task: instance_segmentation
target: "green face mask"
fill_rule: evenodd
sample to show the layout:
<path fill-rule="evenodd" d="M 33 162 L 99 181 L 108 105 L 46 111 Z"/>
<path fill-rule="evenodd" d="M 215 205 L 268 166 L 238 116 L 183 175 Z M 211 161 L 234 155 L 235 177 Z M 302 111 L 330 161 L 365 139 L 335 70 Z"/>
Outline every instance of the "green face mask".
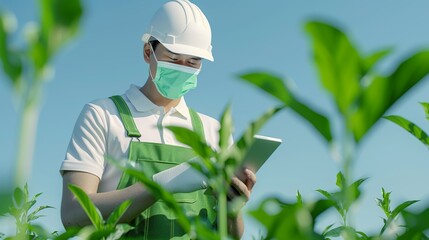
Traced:
<path fill-rule="evenodd" d="M 201 69 L 198 69 L 181 65 L 163 61 L 157 61 L 155 54 L 153 54 L 157 63 L 156 74 L 154 78 L 151 73 L 150 73 L 154 83 L 159 93 L 163 96 L 170 99 L 178 99 L 197 86 L 197 76 Z"/>

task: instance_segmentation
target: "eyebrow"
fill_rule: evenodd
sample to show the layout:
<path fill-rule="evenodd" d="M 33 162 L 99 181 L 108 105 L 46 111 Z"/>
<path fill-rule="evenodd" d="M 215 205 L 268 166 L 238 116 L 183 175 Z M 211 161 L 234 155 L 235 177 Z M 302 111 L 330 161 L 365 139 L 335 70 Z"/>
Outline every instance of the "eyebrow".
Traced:
<path fill-rule="evenodd" d="M 184 55 L 182 54 L 176 53 L 169 50 L 170 49 L 164 48 L 166 49 L 168 53 L 175 55 Z M 200 57 L 191 57 L 191 59 L 196 60 L 202 60 L 202 58 Z"/>

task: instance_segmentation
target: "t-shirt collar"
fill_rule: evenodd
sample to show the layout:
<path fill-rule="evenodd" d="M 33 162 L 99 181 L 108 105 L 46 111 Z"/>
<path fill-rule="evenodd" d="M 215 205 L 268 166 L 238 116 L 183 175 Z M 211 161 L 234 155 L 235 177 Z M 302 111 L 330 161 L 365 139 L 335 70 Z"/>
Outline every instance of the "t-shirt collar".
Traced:
<path fill-rule="evenodd" d="M 146 112 L 151 111 L 160 107 L 155 104 L 152 102 L 141 92 L 139 87 L 133 84 L 132 84 L 125 94 L 137 111 L 142 112 Z M 186 119 L 190 118 L 189 111 L 189 110 L 185 101 L 183 97 L 182 97 L 178 105 L 170 110 L 171 111 L 172 111 L 173 116 L 176 112 L 177 113 L 182 117 Z"/>

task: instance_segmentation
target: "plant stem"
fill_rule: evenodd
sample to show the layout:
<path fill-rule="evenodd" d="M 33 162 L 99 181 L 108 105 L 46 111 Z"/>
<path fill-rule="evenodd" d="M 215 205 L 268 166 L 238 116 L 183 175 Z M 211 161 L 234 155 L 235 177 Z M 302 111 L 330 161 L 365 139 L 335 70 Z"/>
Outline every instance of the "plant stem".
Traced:
<path fill-rule="evenodd" d="M 344 195 L 346 203 L 347 202 L 351 201 L 354 196 L 354 192 L 350 191 L 351 190 L 347 187 L 353 182 L 352 169 L 352 168 L 354 160 L 354 156 L 356 144 L 354 140 L 353 136 L 349 131 L 345 130 L 344 139 L 342 148 L 343 163 L 343 167 L 344 177 L 346 181 L 344 184 L 347 190 L 346 189 L 345 196 Z M 349 212 L 350 209 L 345 209 L 344 222 L 345 227 L 350 225 L 349 216 L 350 218 Z"/>
<path fill-rule="evenodd" d="M 41 84 L 33 84 L 37 86 L 34 86 L 27 94 L 23 96 L 23 105 L 20 122 L 20 128 L 17 153 L 15 177 L 15 186 L 19 187 L 23 186 L 29 177 L 31 172 L 31 164 L 34 150 L 36 134 L 38 118 L 39 116 L 38 100 L 40 95 L 41 89 Z"/>
<path fill-rule="evenodd" d="M 226 182 L 222 175 L 221 177 L 220 175 L 218 183 L 220 187 L 220 191 L 218 197 L 218 213 L 217 217 L 218 223 L 218 227 L 220 238 L 221 239 L 227 239 L 228 235 L 227 220 L 227 196 L 225 186 L 226 186 Z"/>

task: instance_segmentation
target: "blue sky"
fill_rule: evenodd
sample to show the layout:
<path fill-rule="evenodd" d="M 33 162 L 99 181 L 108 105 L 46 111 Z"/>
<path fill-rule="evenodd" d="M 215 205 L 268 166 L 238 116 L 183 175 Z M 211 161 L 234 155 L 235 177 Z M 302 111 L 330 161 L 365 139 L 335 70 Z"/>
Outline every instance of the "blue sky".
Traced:
<path fill-rule="evenodd" d="M 218 118 L 227 103 L 231 102 L 237 137 L 249 123 L 278 102 L 237 78 L 239 74 L 255 70 L 267 71 L 290 81 L 301 98 L 330 116 L 336 115 L 332 101 L 319 82 L 312 58 L 309 38 L 303 30 L 304 23 L 311 19 L 325 19 L 336 24 L 346 31 L 356 46 L 366 54 L 384 47 L 393 47 L 394 52 L 381 66 L 381 71 L 388 71 L 401 59 L 417 49 L 429 47 L 428 14 L 429 2 L 422 0 L 411 1 L 372 0 L 350 1 L 291 1 L 287 0 L 267 1 L 244 0 L 230 1 L 194 1 L 204 11 L 212 26 L 214 63 L 204 62 L 197 89 L 186 95 L 187 103 L 196 110 Z M 147 77 L 147 67 L 142 57 L 142 43 L 140 39 L 156 10 L 164 1 L 146 1 L 132 0 L 120 3 L 112 0 L 98 1 L 85 1 L 85 13 L 80 34 L 76 39 L 58 54 L 53 63 L 56 73 L 54 79 L 46 83 L 42 100 L 32 172 L 29 183 L 31 194 L 42 192 L 39 203 L 54 206 L 54 210 L 46 210 L 41 223 L 51 230 L 62 230 L 59 213 L 62 181 L 58 169 L 64 156 L 75 121 L 84 104 L 92 100 L 122 93 L 132 84 L 142 85 Z M 429 161 L 429 152 L 425 147 L 404 131 L 386 120 L 381 120 L 366 137 L 358 152 L 352 173 L 356 178 L 370 177 L 362 186 L 364 193 L 353 214 L 356 228 L 372 233 L 380 229 L 382 225 L 382 212 L 376 207 L 375 198 L 380 197 L 381 186 L 392 193 L 394 206 L 404 200 L 422 199 L 414 208 L 418 209 L 428 205 L 429 195 L 427 188 Z M 258 174 L 258 181 L 247 209 L 254 207 L 266 196 L 279 196 L 286 199 L 293 199 L 298 189 L 307 201 L 320 196 L 314 190 L 320 189 L 335 190 L 335 177 L 341 165 L 332 159 L 325 143 L 303 120 L 290 111 L 286 110 L 277 115 L 262 129 L 261 134 L 282 138 L 284 142 Z M 0 127 L 0 147 L 2 156 L 0 172 L 1 184 L 9 183 L 13 173 L 18 130 L 16 100 L 7 81 L 0 74 L 0 108 L 3 112 Z M 427 78 L 407 94 L 387 113 L 405 116 L 424 128 L 429 129 L 419 102 L 429 102 L 429 79 Z M 37 20 L 37 13 L 34 1 L 18 0 L 0 0 L 0 8 L 14 12 L 17 16 L 20 32 L 27 21 Z M 245 239 L 258 235 L 260 228 L 247 216 Z M 340 220 L 331 214 L 317 225 L 323 227 Z"/>

